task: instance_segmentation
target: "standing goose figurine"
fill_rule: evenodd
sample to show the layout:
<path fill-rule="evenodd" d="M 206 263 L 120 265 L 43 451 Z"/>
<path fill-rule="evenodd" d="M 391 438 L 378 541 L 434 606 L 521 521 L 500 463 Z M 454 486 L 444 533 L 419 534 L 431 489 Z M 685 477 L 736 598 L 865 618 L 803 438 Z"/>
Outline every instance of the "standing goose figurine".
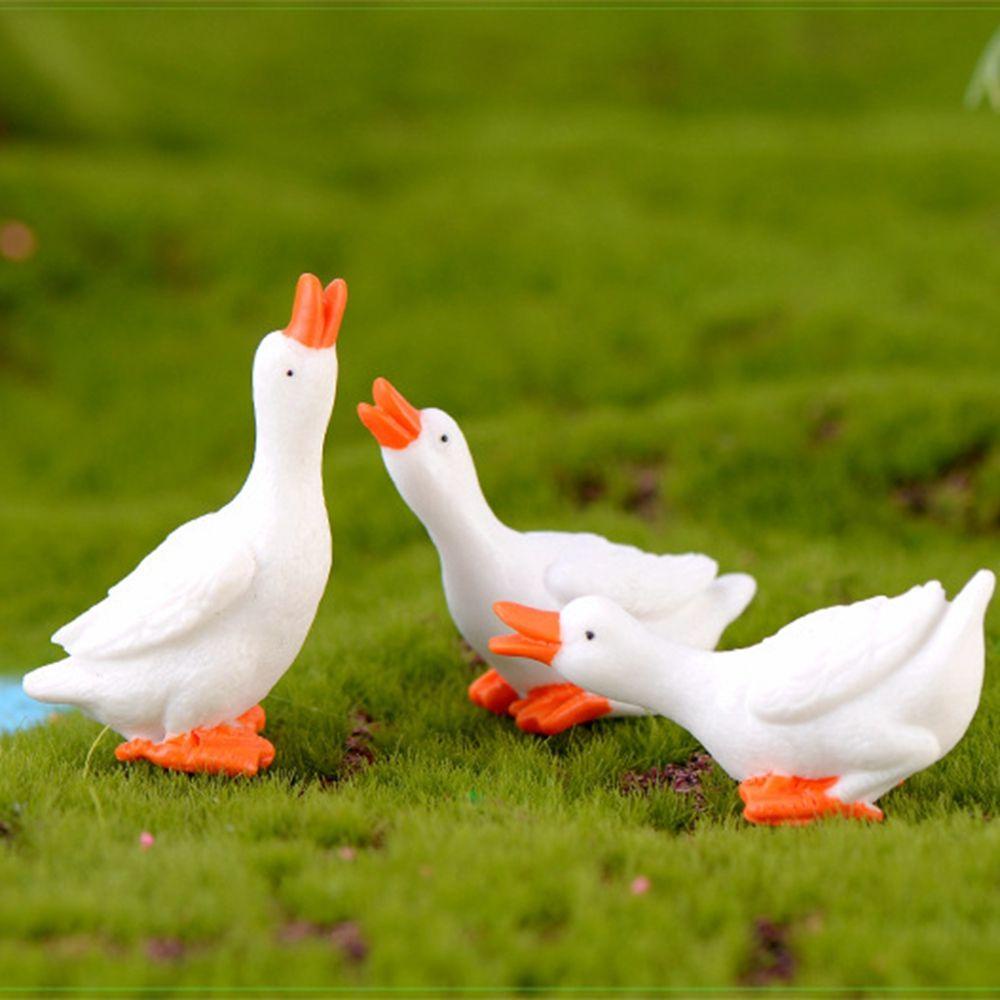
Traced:
<path fill-rule="evenodd" d="M 252 467 L 242 489 L 228 505 L 177 528 L 98 604 L 56 632 L 52 639 L 70 654 L 62 661 L 30 671 L 23 680 L 24 692 L 40 701 L 73 704 L 127 738 L 115 751 L 120 762 L 143 758 L 168 769 L 252 775 L 272 762 L 275 748 L 259 734 L 265 722 L 260 702 L 290 666 L 304 643 L 327 583 L 331 562 L 331 537 L 322 484 L 323 444 L 335 397 L 338 369 L 336 341 L 347 298 L 347 285 L 339 278 L 324 289 L 315 275 L 300 277 L 288 328 L 268 334 L 257 348 L 253 369 L 256 444 Z"/>
<path fill-rule="evenodd" d="M 439 553 L 446 600 L 456 627 L 472 648 L 491 668 L 468 688 L 471 701 L 498 714 L 511 713 L 522 730 L 550 735 L 603 716 L 644 714 L 636 705 L 591 694 L 526 658 L 506 659 L 490 652 L 489 639 L 496 629 L 491 607 L 501 598 L 514 597 L 524 603 L 559 607 L 584 594 L 602 594 L 620 603 L 655 633 L 695 647 L 713 648 L 726 626 L 743 612 L 756 590 L 753 578 L 742 573 L 717 577 L 717 562 L 702 554 L 655 555 L 590 534 L 563 532 L 520 532 L 507 527 L 493 513 L 482 492 L 469 448 L 456 420 L 437 408 L 417 409 L 383 377 L 373 383 L 374 405 L 359 403 L 359 416 L 381 446 L 384 463 L 402 498 L 423 523 Z"/>
<path fill-rule="evenodd" d="M 517 634 L 492 639 L 494 653 L 548 662 L 569 680 L 610 697 L 631 701 L 670 718 L 690 731 L 740 787 L 747 821 L 769 824 L 801 824 L 827 813 L 879 821 L 884 816 L 874 803 L 888 790 L 946 755 L 963 736 L 978 707 L 984 672 L 983 619 L 995 585 L 994 573 L 981 569 L 950 604 L 939 582 L 930 582 L 893 598 L 882 597 L 816 611 L 796 620 L 756 646 L 722 653 L 696 650 L 656 636 L 620 607 L 603 597 L 582 597 L 559 613 L 500 602 L 494 610 Z"/>

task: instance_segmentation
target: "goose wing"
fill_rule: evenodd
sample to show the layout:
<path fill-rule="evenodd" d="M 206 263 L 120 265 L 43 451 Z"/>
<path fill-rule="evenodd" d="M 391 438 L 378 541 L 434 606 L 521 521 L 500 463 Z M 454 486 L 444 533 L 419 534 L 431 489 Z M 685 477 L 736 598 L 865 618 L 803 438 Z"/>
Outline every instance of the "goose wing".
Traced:
<path fill-rule="evenodd" d="M 779 723 L 799 723 L 825 713 L 874 686 L 905 664 L 941 619 L 948 606 L 944 590 L 936 580 L 892 598 L 881 596 L 850 605 L 818 610 L 791 623 L 758 646 L 764 666 L 752 682 L 748 695 L 748 708 L 763 721 Z"/>
<path fill-rule="evenodd" d="M 214 619 L 250 587 L 257 566 L 250 546 L 233 535 L 217 512 L 191 521 L 174 531 L 125 578 L 110 589 L 106 598 L 54 633 L 52 640 L 73 656 L 97 658 L 112 658 L 135 654 L 173 640 Z"/>
<path fill-rule="evenodd" d="M 545 568 L 544 581 L 548 590 L 561 602 L 566 603 L 581 596 L 596 595 L 607 597 L 637 618 L 659 617 L 679 607 L 701 592 L 716 579 L 718 564 L 708 556 L 698 554 L 654 555 L 631 546 L 612 543 L 598 536 L 580 536 L 587 539 L 586 544 L 572 545 Z"/>

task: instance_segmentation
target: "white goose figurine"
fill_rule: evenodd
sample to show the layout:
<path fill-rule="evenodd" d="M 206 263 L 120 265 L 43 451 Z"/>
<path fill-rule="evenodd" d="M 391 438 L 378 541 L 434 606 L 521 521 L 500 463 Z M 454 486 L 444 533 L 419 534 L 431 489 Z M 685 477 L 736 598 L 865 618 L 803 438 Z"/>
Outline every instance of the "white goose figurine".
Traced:
<path fill-rule="evenodd" d="M 958 744 L 978 706 L 984 671 L 983 619 L 995 585 L 994 573 L 981 569 L 950 604 L 939 582 L 930 582 L 893 598 L 882 597 L 816 611 L 796 620 L 756 646 L 724 653 L 695 650 L 657 636 L 607 598 L 585 596 L 556 613 L 499 602 L 495 613 L 519 634 L 494 638 L 493 652 L 551 663 L 565 678 L 607 696 L 639 704 L 686 727 L 739 785 L 747 819 L 758 824 L 805 823 L 826 812 L 880 821 L 876 800 L 908 776 L 933 764 Z"/>
<path fill-rule="evenodd" d="M 446 600 L 454 622 L 465 640 L 492 667 L 468 688 L 471 701 L 498 714 L 511 713 L 522 730 L 549 735 L 602 716 L 644 714 L 641 708 L 588 693 L 528 659 L 509 660 L 489 652 L 489 639 L 496 629 L 491 607 L 497 600 L 513 597 L 524 603 L 560 607 L 578 596 L 597 593 L 614 599 L 655 632 L 696 647 L 713 648 L 727 625 L 743 611 L 755 592 L 755 581 L 744 573 L 717 577 L 717 563 L 705 555 L 652 555 L 593 534 L 561 532 L 519 532 L 505 526 L 494 514 L 483 495 L 469 448 L 456 420 L 437 408 L 416 409 L 386 379 L 378 378 L 373 385 L 374 405 L 359 403 L 359 416 L 381 446 L 384 463 L 400 494 L 426 528 L 439 553 Z"/>
<path fill-rule="evenodd" d="M 257 348 L 253 369 L 256 445 L 252 468 L 242 489 L 230 503 L 175 530 L 98 604 L 56 632 L 52 640 L 65 648 L 68 658 L 30 672 L 23 680 L 24 692 L 40 701 L 73 704 L 129 740 L 116 749 L 118 760 L 144 759 L 178 770 L 252 774 L 272 763 L 275 748 L 258 734 L 265 720 L 259 704 L 299 654 L 326 586 L 331 563 L 331 538 L 322 484 L 322 448 L 335 397 L 338 369 L 335 345 L 347 298 L 347 286 L 340 278 L 324 289 L 317 278 L 307 274 L 299 279 L 291 321 L 285 331 L 268 334 Z"/>

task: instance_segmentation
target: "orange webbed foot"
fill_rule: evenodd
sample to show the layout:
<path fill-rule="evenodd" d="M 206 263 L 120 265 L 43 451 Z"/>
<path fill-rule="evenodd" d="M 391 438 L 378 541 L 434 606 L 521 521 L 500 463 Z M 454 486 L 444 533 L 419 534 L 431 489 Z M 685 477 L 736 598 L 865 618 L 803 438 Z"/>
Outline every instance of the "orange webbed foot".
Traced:
<path fill-rule="evenodd" d="M 509 707 L 518 697 L 517 691 L 495 670 L 491 669 L 475 680 L 468 688 L 468 694 L 471 701 L 477 705 L 499 715 L 507 714 Z"/>
<path fill-rule="evenodd" d="M 264 711 L 258 704 L 232 723 L 208 728 L 200 728 L 158 743 L 143 739 L 135 739 L 117 746 L 115 753 L 118 760 L 124 762 L 143 759 L 163 768 L 191 773 L 222 773 L 232 776 L 252 776 L 272 765 L 275 753 L 273 744 L 257 734 L 263 729 L 266 719 Z"/>
<path fill-rule="evenodd" d="M 565 683 L 534 687 L 526 696 L 513 702 L 509 708 L 509 714 L 515 718 L 516 723 L 523 731 L 543 734 L 542 720 L 571 700 L 581 690 L 574 685 Z"/>
<path fill-rule="evenodd" d="M 247 711 L 236 720 L 236 724 L 243 727 L 250 728 L 256 733 L 260 733 L 265 728 L 266 722 L 266 716 L 265 711 L 262 706 L 258 704 Z"/>
<path fill-rule="evenodd" d="M 880 822 L 884 815 L 880 809 L 862 802 L 845 802 L 826 793 L 838 781 L 837 777 L 810 779 L 772 774 L 748 779 L 739 785 L 740 794 L 745 804 L 744 816 L 750 823 L 770 825 L 802 825 L 810 823 L 825 815 L 837 815 Z"/>
<path fill-rule="evenodd" d="M 570 683 L 563 683 L 534 688 L 527 696 L 512 703 L 509 710 L 519 728 L 526 732 L 547 735 L 554 735 L 574 726 L 595 720 L 612 712 L 610 702 L 606 699 L 590 693 Z"/>

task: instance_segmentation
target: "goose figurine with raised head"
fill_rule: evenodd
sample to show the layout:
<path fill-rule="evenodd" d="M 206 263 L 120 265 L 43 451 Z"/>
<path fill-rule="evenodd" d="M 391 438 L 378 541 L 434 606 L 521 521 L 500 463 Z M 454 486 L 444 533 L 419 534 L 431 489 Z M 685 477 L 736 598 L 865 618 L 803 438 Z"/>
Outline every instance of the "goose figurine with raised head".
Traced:
<path fill-rule="evenodd" d="M 746 820 L 759 824 L 802 824 L 828 813 L 881 821 L 877 800 L 901 781 L 944 757 L 962 738 L 978 707 L 984 672 L 984 616 L 995 586 L 994 573 L 981 569 L 950 604 L 940 583 L 931 581 L 894 598 L 882 597 L 811 612 L 754 647 L 724 652 L 697 650 L 655 635 L 621 607 L 600 596 L 581 597 L 556 613 L 502 602 L 494 608 L 499 618 L 517 632 L 491 640 L 494 653 L 548 663 L 568 680 L 607 697 L 638 704 L 687 728 L 730 776 L 739 782 Z"/>
<path fill-rule="evenodd" d="M 268 334 L 257 347 L 252 376 L 257 441 L 250 473 L 239 493 L 225 507 L 180 526 L 97 604 L 53 635 L 69 656 L 28 673 L 22 682 L 26 693 L 39 701 L 74 705 L 126 737 L 115 753 L 120 761 L 143 759 L 174 770 L 251 775 L 271 764 L 275 748 L 260 735 L 265 715 L 259 704 L 296 658 L 312 625 L 331 567 L 331 535 L 323 492 L 322 459 L 325 434 L 334 403 L 338 372 L 336 341 L 347 298 L 347 285 L 338 278 L 324 289 L 314 275 L 300 277 L 288 328 Z"/>
<path fill-rule="evenodd" d="M 755 592 L 755 580 L 744 574 L 717 575 L 717 562 L 703 554 L 655 555 L 590 534 L 550 531 L 519 532 L 500 522 L 482 494 L 469 446 L 455 419 L 437 408 L 417 409 L 384 378 L 373 384 L 374 405 L 360 403 L 358 414 L 381 446 L 384 463 L 400 494 L 426 528 L 439 553 L 446 601 L 458 631 L 490 668 L 468 688 L 471 701 L 498 714 L 512 714 L 521 730 L 550 735 L 603 716 L 644 714 L 635 704 L 604 698 L 569 682 L 526 658 L 506 659 L 491 652 L 488 643 L 496 628 L 491 608 L 496 601 L 512 596 L 523 603 L 559 607 L 584 594 L 602 594 L 619 602 L 655 633 L 695 647 L 714 648 L 726 626 L 743 612 Z"/>

